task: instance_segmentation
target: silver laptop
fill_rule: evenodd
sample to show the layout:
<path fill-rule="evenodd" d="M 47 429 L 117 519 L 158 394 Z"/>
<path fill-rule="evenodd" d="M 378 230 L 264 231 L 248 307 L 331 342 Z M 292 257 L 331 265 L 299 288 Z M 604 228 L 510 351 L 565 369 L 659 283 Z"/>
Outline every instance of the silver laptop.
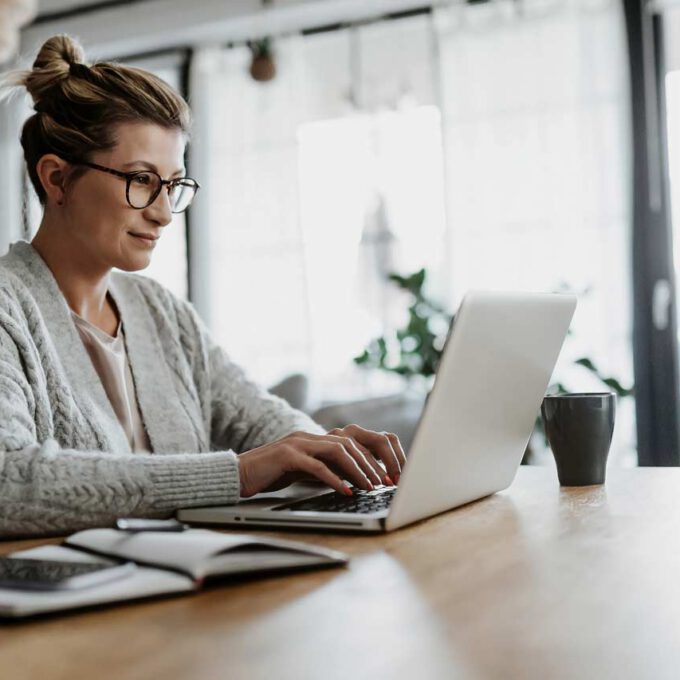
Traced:
<path fill-rule="evenodd" d="M 354 488 L 354 497 L 346 497 L 323 486 L 295 484 L 284 490 L 244 499 L 237 505 L 179 510 L 178 519 L 192 523 L 263 527 L 294 527 L 372 532 L 390 531 L 492 494 L 509 486 L 516 474 L 576 306 L 575 296 L 548 294 L 472 292 L 464 297 L 450 332 L 433 387 L 421 417 L 398 487 L 379 487 L 372 493 Z"/>

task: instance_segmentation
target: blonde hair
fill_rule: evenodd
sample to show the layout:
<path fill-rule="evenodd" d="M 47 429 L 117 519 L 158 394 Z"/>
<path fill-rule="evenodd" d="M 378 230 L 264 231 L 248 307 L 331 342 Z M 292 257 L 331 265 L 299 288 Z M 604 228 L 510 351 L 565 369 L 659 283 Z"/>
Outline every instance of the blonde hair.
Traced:
<path fill-rule="evenodd" d="M 191 114 L 186 102 L 178 92 L 162 80 L 148 71 L 111 62 L 98 62 L 90 65 L 86 64 L 83 49 L 75 40 L 66 35 L 57 35 L 50 38 L 43 44 L 30 70 L 16 72 L 4 79 L 4 87 L 25 87 L 33 100 L 35 113 L 26 120 L 21 133 L 21 141 L 30 179 L 41 202 L 45 204 L 45 193 L 36 171 L 36 164 L 43 155 L 53 153 L 66 160 L 88 160 L 92 152 L 109 149 L 115 146 L 114 125 L 124 122 L 142 122 L 153 123 L 165 128 L 177 128 L 188 136 L 191 125 Z"/>

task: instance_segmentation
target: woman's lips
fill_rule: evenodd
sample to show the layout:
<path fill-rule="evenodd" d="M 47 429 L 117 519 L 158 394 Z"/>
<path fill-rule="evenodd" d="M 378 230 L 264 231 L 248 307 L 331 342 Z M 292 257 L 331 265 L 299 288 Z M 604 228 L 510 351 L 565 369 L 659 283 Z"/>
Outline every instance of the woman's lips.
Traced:
<path fill-rule="evenodd" d="M 158 238 L 154 236 L 139 233 L 129 232 L 129 234 L 133 237 L 139 242 L 144 244 L 149 247 L 154 247 Z"/>

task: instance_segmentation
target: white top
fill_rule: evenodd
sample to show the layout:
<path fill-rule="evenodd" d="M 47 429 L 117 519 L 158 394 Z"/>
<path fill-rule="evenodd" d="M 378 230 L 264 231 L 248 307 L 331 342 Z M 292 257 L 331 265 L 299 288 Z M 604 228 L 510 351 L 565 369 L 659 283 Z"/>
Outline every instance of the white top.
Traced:
<path fill-rule="evenodd" d="M 123 428 L 134 452 L 150 452 L 151 446 L 142 419 L 136 396 L 134 382 L 127 354 L 120 322 L 114 338 L 71 310 L 76 327 L 98 374 L 115 413 Z"/>

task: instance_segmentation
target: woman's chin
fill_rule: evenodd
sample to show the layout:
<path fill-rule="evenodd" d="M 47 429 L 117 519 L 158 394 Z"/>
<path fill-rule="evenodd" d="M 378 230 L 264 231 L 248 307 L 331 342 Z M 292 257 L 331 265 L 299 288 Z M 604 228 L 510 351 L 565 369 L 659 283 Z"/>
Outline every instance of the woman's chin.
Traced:
<path fill-rule="evenodd" d="M 122 261 L 116 265 L 117 269 L 127 272 L 136 272 L 147 268 L 151 262 L 151 258 L 150 254 L 148 255 L 135 254 L 122 259 Z"/>
<path fill-rule="evenodd" d="M 129 232 L 125 234 L 125 239 L 121 253 L 126 262 L 123 266 L 118 266 L 120 270 L 131 272 L 142 270 L 149 266 L 153 252 L 158 242 L 157 239 L 147 238 Z"/>

